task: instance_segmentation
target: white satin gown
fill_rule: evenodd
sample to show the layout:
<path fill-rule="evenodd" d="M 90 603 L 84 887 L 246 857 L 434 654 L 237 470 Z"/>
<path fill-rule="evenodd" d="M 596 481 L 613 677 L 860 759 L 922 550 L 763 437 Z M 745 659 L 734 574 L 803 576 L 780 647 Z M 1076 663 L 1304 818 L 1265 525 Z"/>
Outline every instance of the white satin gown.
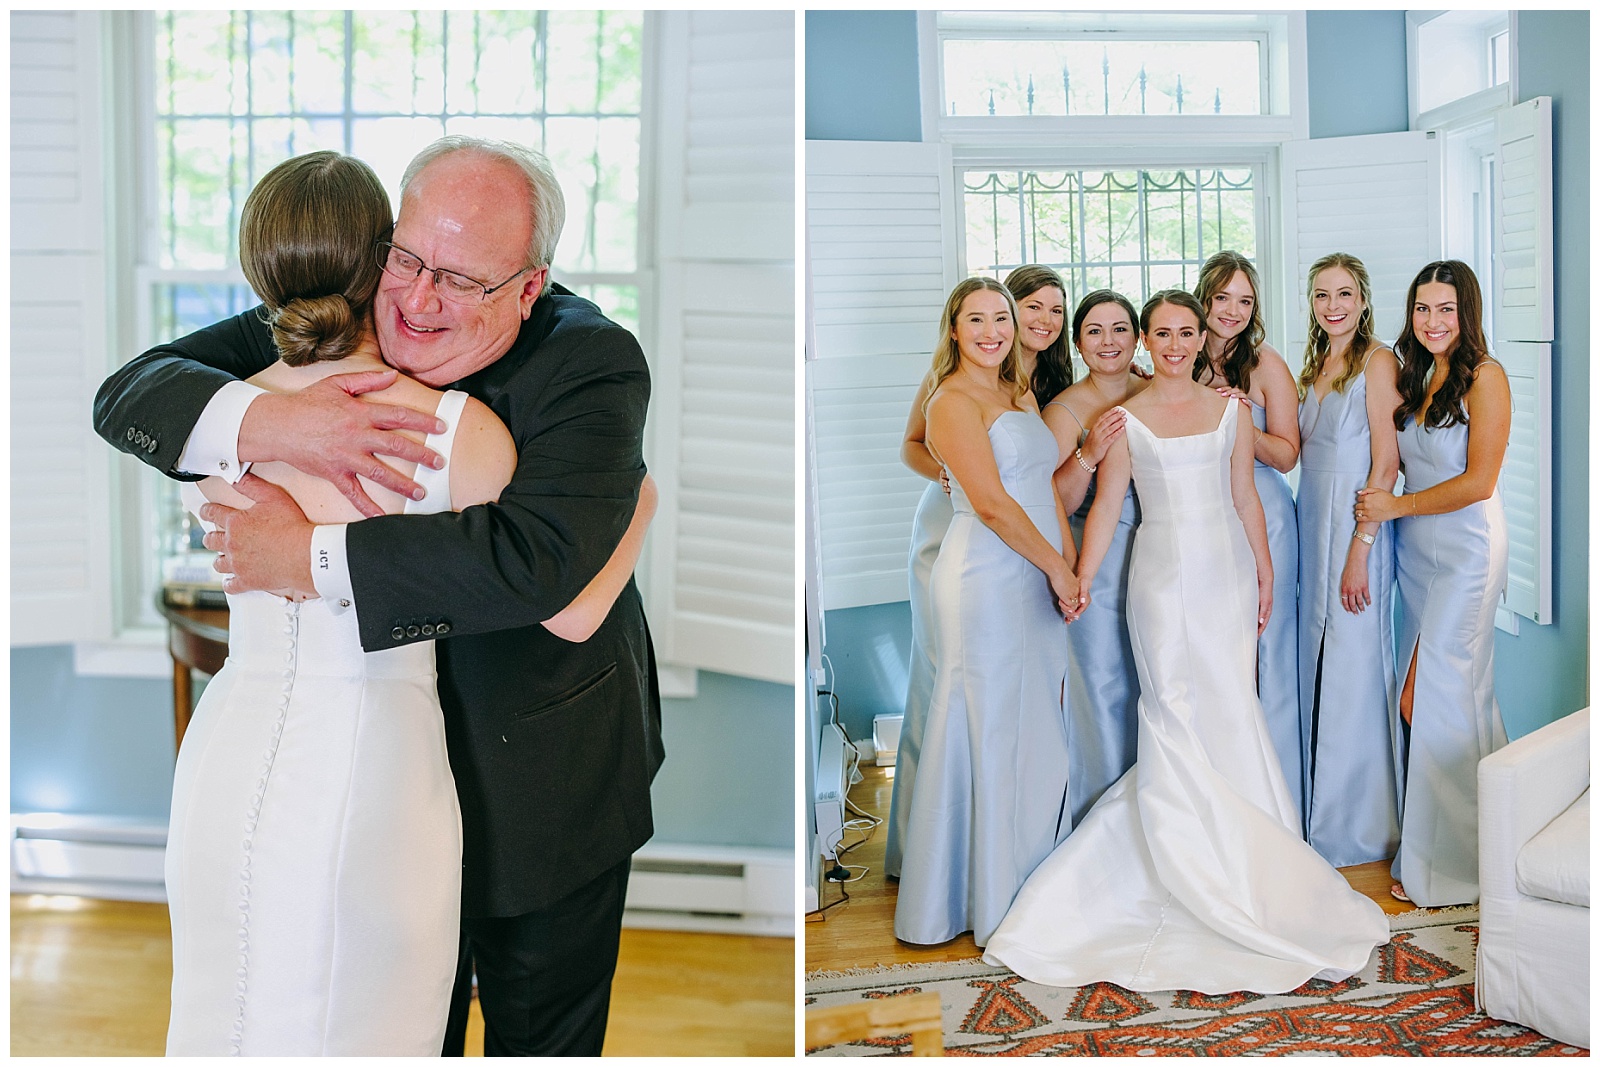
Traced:
<path fill-rule="evenodd" d="M 1211 433 L 1163 439 L 1131 415 L 1125 432 L 1143 521 L 1135 535 L 1127 598 L 1129 631 L 1140 682 L 1137 762 L 1090 811 L 1083 824 L 1034 871 L 986 948 L 984 958 L 1040 983 L 1072 987 L 1105 980 L 1135 991 L 1189 989 L 1211 994 L 1243 990 L 1270 994 L 1294 989 L 1313 977 L 1341 979 L 1365 966 L 1373 948 L 1389 939 L 1387 920 L 1376 904 L 1357 893 L 1301 839 L 1299 811 L 1291 799 L 1265 723 L 1255 684 L 1257 597 L 1254 559 L 1232 501 L 1229 462 L 1238 425 L 1238 405 L 1230 403 Z"/>
<path fill-rule="evenodd" d="M 458 953 L 461 838 L 459 811 L 437 694 L 433 642 L 419 642 L 369 654 L 362 651 L 354 611 L 335 614 L 322 599 L 293 603 L 262 592 L 230 596 L 229 657 L 207 688 L 184 738 L 176 768 L 165 869 L 173 939 L 172 1007 L 167 1055 L 440 1055 Z M 450 510 L 448 463 L 442 471 L 416 470 L 428 497 L 407 504 L 407 514 Z M 466 394 L 445 393 L 436 412 L 450 428 L 426 443 L 448 458 Z M 204 498 L 188 484 L 184 500 L 196 512 Z"/>

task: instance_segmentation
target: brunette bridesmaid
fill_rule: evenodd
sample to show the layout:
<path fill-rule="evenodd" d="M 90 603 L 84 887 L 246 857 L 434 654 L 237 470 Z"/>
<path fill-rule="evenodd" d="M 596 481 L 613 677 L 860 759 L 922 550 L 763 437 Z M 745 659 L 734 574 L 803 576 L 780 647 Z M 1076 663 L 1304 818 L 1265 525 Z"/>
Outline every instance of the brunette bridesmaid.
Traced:
<path fill-rule="evenodd" d="M 1211 256 L 1204 264 L 1194 293 L 1207 313 L 1205 358 L 1195 361 L 1194 379 L 1249 402 L 1254 431 L 1255 477 L 1267 523 L 1269 548 L 1275 577 L 1274 612 L 1258 644 L 1257 683 L 1267 725 L 1294 803 L 1304 812 L 1305 745 L 1300 706 L 1296 590 L 1298 578 L 1298 541 L 1294 499 L 1284 475 L 1294 468 L 1299 456 L 1298 398 L 1294 379 L 1281 355 L 1267 343 L 1261 315 L 1259 276 L 1250 261 L 1237 252 L 1225 251 Z"/>
<path fill-rule="evenodd" d="M 1404 480 L 1403 496 L 1370 487 L 1358 492 L 1357 521 L 1394 523 L 1400 603 L 1400 649 L 1404 680 L 1397 703 L 1405 743 L 1400 847 L 1392 866 L 1394 896 L 1429 907 L 1476 902 L 1479 895 L 1477 853 L 1477 762 L 1507 743 L 1494 689 L 1494 613 L 1507 579 L 1507 531 L 1497 483 L 1509 438 L 1512 402 L 1506 372 L 1488 352 L 1482 324 L 1482 293 L 1470 266 L 1452 259 L 1428 264 L 1412 282 L 1406 298 L 1410 316 L 1395 347 L 1402 363 L 1398 379 L 1399 405 L 1393 413 Z"/>
<path fill-rule="evenodd" d="M 1399 403 L 1396 356 L 1375 335 L 1369 276 L 1359 258 L 1336 252 L 1314 262 L 1308 277 L 1309 322 L 1304 366 L 1300 378 L 1301 473 L 1298 488 L 1300 697 L 1308 749 L 1305 804 L 1308 842 L 1333 866 L 1346 866 L 1391 858 L 1400 839 L 1390 719 L 1396 692 L 1392 627 L 1393 548 L 1390 527 L 1374 522 L 1355 523 L 1352 503 L 1363 486 L 1393 490 L 1400 466 L 1392 414 Z"/>
<path fill-rule="evenodd" d="M 1095 611 L 1087 612 L 1068 628 L 1067 698 L 1069 749 L 1069 796 L 1074 827 L 1102 793 L 1133 765 L 1136 756 L 1139 685 L 1124 612 L 1133 531 L 1139 520 L 1137 499 L 1130 480 L 1111 544 L 1090 590 Z M 1085 523 L 1095 495 L 1095 472 L 1110 446 L 1124 433 L 1126 415 L 1120 406 L 1149 383 L 1132 364 L 1138 342 L 1137 315 L 1129 299 L 1111 290 L 1098 290 L 1085 296 L 1074 313 L 1070 333 L 1088 374 L 1051 400 L 1041 412 L 1068 458 L 1055 475 L 1056 488 L 1070 517 L 1071 532 L 1081 545 Z"/>
<path fill-rule="evenodd" d="M 908 417 L 901 453 L 902 461 L 912 470 L 928 480 L 914 518 L 909 561 L 909 597 L 912 621 L 911 650 L 906 702 L 898 746 L 889 825 L 885 841 L 885 873 L 892 877 L 900 877 L 910 794 L 914 784 L 925 721 L 936 672 L 935 641 L 928 592 L 932 569 L 953 514 L 947 474 L 927 448 L 924 410 L 930 391 L 931 376 L 920 385 Z M 1062 334 L 1064 315 L 1064 288 L 1058 273 L 1042 265 L 1024 265 L 1010 272 L 1004 283 L 1017 302 L 1017 328 L 1023 372 L 1038 404 L 1043 404 L 1072 382 L 1071 363 Z"/>

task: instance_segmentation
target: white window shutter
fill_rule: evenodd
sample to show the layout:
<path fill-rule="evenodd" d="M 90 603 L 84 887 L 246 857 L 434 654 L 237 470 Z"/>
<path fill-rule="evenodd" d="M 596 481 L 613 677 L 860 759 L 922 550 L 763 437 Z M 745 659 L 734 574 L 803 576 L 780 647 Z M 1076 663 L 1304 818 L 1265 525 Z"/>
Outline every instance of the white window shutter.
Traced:
<path fill-rule="evenodd" d="M 1544 341 L 1554 340 L 1553 156 L 1552 151 L 1551 98 L 1546 95 L 1496 112 L 1496 150 L 1497 166 L 1493 293 L 1497 340 Z"/>
<path fill-rule="evenodd" d="M 1554 415 L 1550 386 L 1551 342 L 1554 338 L 1553 158 L 1550 97 L 1539 97 L 1496 113 L 1496 193 L 1492 294 L 1496 335 L 1491 344 L 1511 383 L 1513 411 L 1510 439 L 1499 482 L 1507 517 L 1509 549 L 1506 607 L 1540 625 L 1553 623 L 1552 528 L 1552 436 Z"/>
<path fill-rule="evenodd" d="M 109 487 L 112 453 L 91 430 L 91 400 L 107 368 L 106 206 L 103 190 L 101 12 L 37 11 L 10 14 L 11 48 L 11 632 L 13 645 L 65 643 L 111 636 L 111 565 Z"/>
<path fill-rule="evenodd" d="M 815 346 L 806 363 L 814 423 L 813 445 L 821 546 L 821 602 L 826 610 L 907 599 L 907 557 L 914 509 L 927 483 L 902 465 L 899 454 L 906 418 L 918 385 L 928 370 L 945 299 L 956 280 L 954 177 L 948 147 L 938 143 L 806 142 L 806 196 Z"/>
<path fill-rule="evenodd" d="M 1326 253 L 1346 252 L 1361 260 L 1371 277 L 1376 333 L 1387 343 L 1393 343 L 1403 324 L 1405 294 L 1411 280 L 1424 264 L 1439 258 L 1443 249 L 1439 140 L 1421 131 L 1288 142 L 1283 147 L 1281 185 L 1284 227 L 1282 329 L 1274 332 L 1284 340 L 1283 354 L 1297 377 L 1302 365 L 1309 311 L 1305 285 L 1311 264 Z"/>
<path fill-rule="evenodd" d="M 661 487 L 662 505 L 653 526 L 647 602 L 661 662 L 792 684 L 795 680 L 794 514 L 794 14 L 785 12 L 660 13 L 656 178 L 658 274 L 652 441 L 652 470 Z"/>

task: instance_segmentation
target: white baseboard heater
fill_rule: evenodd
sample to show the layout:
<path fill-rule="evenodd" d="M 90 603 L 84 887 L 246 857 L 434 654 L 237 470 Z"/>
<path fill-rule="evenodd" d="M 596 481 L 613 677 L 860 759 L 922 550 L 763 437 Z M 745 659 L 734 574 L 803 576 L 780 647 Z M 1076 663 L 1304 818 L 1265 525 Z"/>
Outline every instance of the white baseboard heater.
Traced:
<path fill-rule="evenodd" d="M 624 927 L 750 934 L 795 937 L 796 870 L 793 850 L 649 842 L 634 854 L 623 921 Z"/>
<path fill-rule="evenodd" d="M 634 856 L 623 925 L 640 928 L 795 936 L 795 860 L 791 850 L 650 842 Z M 76 895 L 102 899 L 165 902 L 163 870 L 167 828 L 165 823 L 94 815 L 29 814 L 11 816 L 11 892 Z"/>
<path fill-rule="evenodd" d="M 65 894 L 116 900 L 165 902 L 163 869 L 167 827 L 165 822 L 92 815 L 13 814 L 10 821 L 11 893 Z"/>

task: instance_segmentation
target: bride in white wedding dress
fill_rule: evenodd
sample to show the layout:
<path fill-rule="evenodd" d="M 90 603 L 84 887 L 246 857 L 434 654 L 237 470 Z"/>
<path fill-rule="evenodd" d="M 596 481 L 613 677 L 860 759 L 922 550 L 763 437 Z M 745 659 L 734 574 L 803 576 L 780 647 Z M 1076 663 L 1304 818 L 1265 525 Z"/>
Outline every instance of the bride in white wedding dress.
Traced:
<path fill-rule="evenodd" d="M 1256 642 L 1272 610 L 1272 573 L 1263 514 L 1254 486 L 1252 442 L 1234 402 L 1192 381 L 1192 363 L 1204 340 L 1203 311 L 1189 294 L 1169 289 L 1147 302 L 1139 324 L 1156 370 L 1153 384 L 1126 404 L 1127 430 L 1100 465 L 1096 501 L 1085 530 L 1079 577 L 1086 592 L 1107 550 L 1130 475 L 1142 506 L 1142 523 L 1135 536 L 1127 598 L 1128 625 L 1140 684 L 1137 763 L 1093 807 L 1081 825 L 1032 873 L 988 945 L 983 958 L 1043 984 L 1074 986 L 1105 980 L 1138 991 L 1167 990 L 1285 992 L 1314 977 L 1339 980 L 1365 967 L 1372 949 L 1390 936 L 1384 914 L 1300 839 L 1298 815 L 1274 752 L 1255 687 Z"/>

